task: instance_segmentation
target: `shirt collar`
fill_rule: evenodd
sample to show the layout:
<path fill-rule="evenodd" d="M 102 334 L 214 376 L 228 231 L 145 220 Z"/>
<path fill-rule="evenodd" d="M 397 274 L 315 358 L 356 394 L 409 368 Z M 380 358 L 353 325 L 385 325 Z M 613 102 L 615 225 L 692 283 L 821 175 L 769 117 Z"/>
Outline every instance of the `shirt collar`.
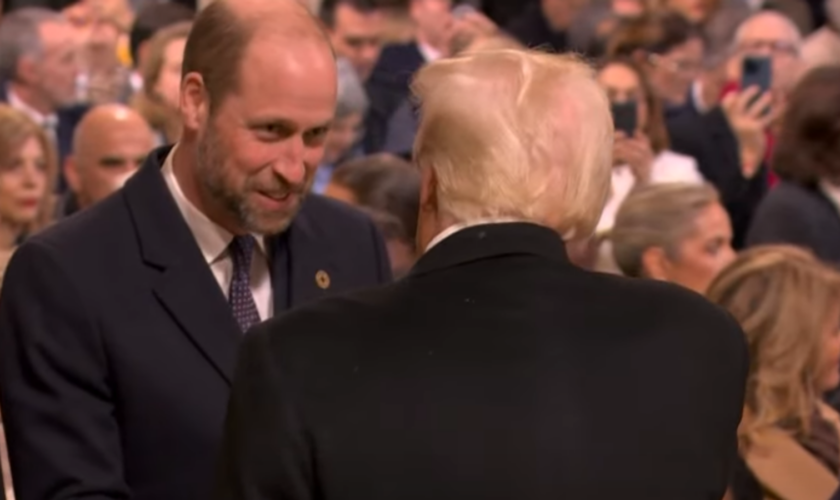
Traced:
<path fill-rule="evenodd" d="M 58 116 L 54 113 L 46 115 L 43 114 L 26 103 L 10 88 L 7 88 L 7 94 L 8 104 L 12 107 L 22 112 L 28 116 L 40 126 L 44 128 L 55 129 L 58 125 Z"/>
<path fill-rule="evenodd" d="M 428 63 L 434 62 L 442 57 L 442 53 L 438 50 L 429 45 L 424 43 L 417 42 L 418 49 L 424 60 Z"/>
<path fill-rule="evenodd" d="M 834 205 L 837 210 L 840 211 L 840 185 L 833 184 L 823 181 L 821 184 L 821 188 L 823 192 L 829 199 Z"/>
<path fill-rule="evenodd" d="M 520 223 L 524 220 L 513 218 L 482 218 L 470 222 L 455 224 L 450 226 L 438 234 L 427 246 L 424 252 L 428 252 L 433 247 L 445 239 L 454 234 L 470 227 L 487 224 L 508 223 Z"/>
<path fill-rule="evenodd" d="M 184 194 L 174 173 L 173 162 L 174 154 L 178 146 L 176 144 L 167 156 L 161 170 L 163 177 L 181 213 L 194 236 L 207 263 L 212 264 L 225 257 L 228 248 L 233 239 L 234 235 L 211 220 L 194 205 Z M 264 238 L 259 235 L 254 235 L 261 252 L 266 255 Z"/>

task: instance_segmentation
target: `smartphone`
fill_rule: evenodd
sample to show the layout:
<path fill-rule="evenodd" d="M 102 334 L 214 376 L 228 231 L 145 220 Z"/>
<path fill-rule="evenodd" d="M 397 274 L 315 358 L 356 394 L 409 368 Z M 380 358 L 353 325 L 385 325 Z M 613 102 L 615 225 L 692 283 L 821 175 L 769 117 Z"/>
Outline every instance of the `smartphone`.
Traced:
<path fill-rule="evenodd" d="M 628 137 L 634 137 L 637 127 L 637 120 L 638 114 L 636 101 L 632 101 L 616 102 L 611 104 L 611 108 L 615 130 L 623 132 Z"/>
<path fill-rule="evenodd" d="M 770 58 L 766 57 L 750 57 L 743 58 L 742 67 L 741 89 L 745 90 L 750 87 L 758 87 L 760 90 L 758 96 L 770 90 L 772 79 L 772 62 Z"/>

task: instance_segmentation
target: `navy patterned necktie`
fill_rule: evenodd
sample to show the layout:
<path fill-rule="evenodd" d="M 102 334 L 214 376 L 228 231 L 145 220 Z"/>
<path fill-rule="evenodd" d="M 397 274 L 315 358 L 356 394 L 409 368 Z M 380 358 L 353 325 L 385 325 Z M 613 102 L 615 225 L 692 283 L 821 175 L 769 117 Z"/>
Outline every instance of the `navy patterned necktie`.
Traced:
<path fill-rule="evenodd" d="M 229 250 L 233 263 L 233 271 L 228 298 L 234 317 L 243 333 L 261 321 L 250 286 L 250 270 L 256 242 L 254 237 L 250 235 L 236 236 L 230 244 Z"/>

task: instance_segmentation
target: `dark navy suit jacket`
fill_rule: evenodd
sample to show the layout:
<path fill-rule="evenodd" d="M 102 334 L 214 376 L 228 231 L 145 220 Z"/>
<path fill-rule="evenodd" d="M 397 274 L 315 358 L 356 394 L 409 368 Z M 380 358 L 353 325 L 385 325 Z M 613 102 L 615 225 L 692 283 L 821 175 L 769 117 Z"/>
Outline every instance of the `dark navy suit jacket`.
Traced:
<path fill-rule="evenodd" d="M 168 150 L 155 149 L 139 172 L 116 194 L 28 239 L 16 252 L 7 270 L 0 300 L 0 394 L 18 500 L 85 499 L 180 500 L 207 499 L 241 335 L 225 297 L 159 172 Z M 275 315 L 325 296 L 391 281 L 388 261 L 383 242 L 370 219 L 346 205 L 313 195 L 309 197 L 287 232 L 268 239 Z"/>

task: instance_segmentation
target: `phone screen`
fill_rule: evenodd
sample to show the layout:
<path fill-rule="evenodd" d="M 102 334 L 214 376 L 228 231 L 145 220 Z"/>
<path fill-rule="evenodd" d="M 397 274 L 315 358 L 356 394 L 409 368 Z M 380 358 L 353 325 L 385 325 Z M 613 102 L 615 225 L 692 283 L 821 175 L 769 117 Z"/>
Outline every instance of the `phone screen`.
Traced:
<path fill-rule="evenodd" d="M 760 89 L 760 95 L 771 89 L 772 73 L 772 61 L 766 57 L 744 57 L 742 65 L 742 72 L 741 89 L 744 90 L 751 87 L 756 87 Z"/>
<path fill-rule="evenodd" d="M 635 135 L 637 126 L 637 103 L 634 101 L 627 101 L 610 104 L 613 117 L 614 125 L 616 131 L 622 131 L 627 137 L 631 137 Z"/>

